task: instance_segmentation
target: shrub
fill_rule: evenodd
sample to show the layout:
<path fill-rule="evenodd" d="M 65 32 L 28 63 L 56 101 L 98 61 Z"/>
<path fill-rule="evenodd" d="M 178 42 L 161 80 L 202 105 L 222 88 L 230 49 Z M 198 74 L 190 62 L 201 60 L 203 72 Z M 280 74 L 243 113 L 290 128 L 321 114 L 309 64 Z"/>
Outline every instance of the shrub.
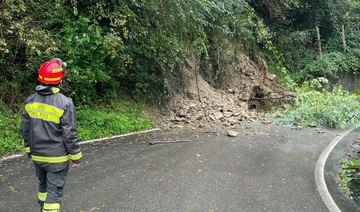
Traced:
<path fill-rule="evenodd" d="M 334 86 L 331 92 L 328 91 L 321 86 L 321 82 L 327 82 L 327 80 L 323 78 L 319 78 L 309 82 L 305 82 L 302 86 L 296 90 L 296 96 L 294 106 L 284 111 L 278 111 L 272 114 L 273 117 L 278 117 L 276 122 L 280 124 L 303 126 L 310 124 L 314 124 L 338 128 L 343 128 L 345 124 L 356 123 L 360 123 L 360 106 L 356 99 L 355 95 L 341 89 L 341 86 Z"/>
<path fill-rule="evenodd" d="M 0 128 L 2 129 L 0 132 L 0 155 L 9 152 L 14 152 L 23 150 L 23 140 L 21 136 L 19 128 L 21 120 L 21 116 L 18 114 L 11 115 L 0 111 Z"/>

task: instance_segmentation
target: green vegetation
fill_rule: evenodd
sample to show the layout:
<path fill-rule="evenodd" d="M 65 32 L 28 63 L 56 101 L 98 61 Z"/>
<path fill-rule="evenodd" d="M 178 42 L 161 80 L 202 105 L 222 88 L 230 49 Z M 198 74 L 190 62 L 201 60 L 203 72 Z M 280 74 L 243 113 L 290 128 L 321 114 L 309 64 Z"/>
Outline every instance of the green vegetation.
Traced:
<path fill-rule="evenodd" d="M 359 165 L 360 160 L 352 160 L 348 159 L 346 160 L 342 160 L 340 166 L 340 177 L 339 184 L 340 188 L 347 196 L 351 198 L 351 191 L 348 186 L 349 182 L 352 180 L 351 176 L 355 173 L 359 171 Z"/>
<path fill-rule="evenodd" d="M 81 140 L 86 140 L 122 134 L 132 132 L 154 128 L 155 122 L 146 114 L 145 107 L 134 103 L 126 102 L 114 102 L 109 105 L 105 108 L 94 108 L 78 109 L 77 114 L 79 136 Z"/>
<path fill-rule="evenodd" d="M 21 151 L 21 141 L 18 130 L 20 118 L 19 109 L 25 98 L 33 92 L 37 82 L 37 70 L 43 62 L 55 57 L 60 58 L 66 62 L 68 67 L 65 86 L 68 96 L 72 98 L 78 109 L 79 135 L 82 140 L 148 128 L 154 125 L 150 119 L 138 116 L 144 112 L 138 110 L 138 105 L 145 103 L 161 107 L 170 96 L 183 91 L 187 82 L 185 70 L 199 67 L 199 72 L 212 86 L 219 86 L 227 69 L 240 53 L 250 53 L 255 56 L 259 43 L 265 43 L 269 38 L 269 31 L 250 5 L 244 0 L 209 1 L 187 0 L 163 1 L 147 0 L 104 1 L 98 0 L 83 1 L 69 0 L 45 0 L 40 2 L 32 0 L 8 0 L 0 2 L 0 11 L 2 15 L 0 22 L 0 66 L 4 67 L 0 76 L 0 103 L 2 108 L 1 124 L 6 126 L 0 141 L 0 154 L 10 151 Z M 117 101 L 126 97 L 137 102 L 119 111 L 109 107 L 106 102 Z"/>
<path fill-rule="evenodd" d="M 354 178 L 354 175 L 358 173 L 360 170 L 360 159 L 356 157 L 349 156 L 347 151 L 345 151 L 345 153 L 344 157 L 341 161 L 340 163 L 339 174 L 339 186 L 342 191 L 350 198 L 352 198 L 353 193 L 349 187 L 349 183 L 354 179 L 358 180 L 356 177 Z M 359 144 L 360 142 L 360 135 L 358 135 L 354 144 Z M 349 149 L 350 147 L 346 148 Z"/>
<path fill-rule="evenodd" d="M 6 113 L 2 112 L 0 112 L 0 128 L 4 130 L 0 130 L 0 155 L 7 153 L 11 153 L 21 151 L 24 149 L 23 142 L 23 140 L 21 136 L 19 128 L 21 120 L 21 118 L 20 114 L 16 114 L 10 115 Z"/>
<path fill-rule="evenodd" d="M 254 10 L 243 0 L 210 1 L 186 0 L 165 1 L 143 0 L 108 1 L 94 0 L 86 1 L 54 0 L 37 1 L 31 0 L 9 0 L 0 2 L 0 11 L 3 17 L 0 21 L 1 34 L 0 43 L 0 66 L 5 68 L 0 76 L 0 100 L 8 105 L 16 104 L 31 93 L 36 82 L 38 68 L 43 62 L 55 57 L 63 58 L 69 68 L 67 78 L 68 94 L 74 101 L 76 105 L 89 105 L 99 98 L 106 100 L 119 98 L 117 91 L 122 90 L 134 100 L 149 102 L 161 106 L 169 95 L 183 90 L 186 80 L 183 70 L 191 64 L 201 67 L 200 73 L 215 86 L 220 84 L 231 61 L 235 61 L 238 54 L 242 52 L 253 52 L 258 48 L 256 44 L 265 42 L 268 38 L 268 29 L 256 15 Z M 196 57 L 196 62 L 190 59 Z"/>
<path fill-rule="evenodd" d="M 69 0 L 7 0 L 0 3 L 0 11 L 2 15 L 0 22 L 0 66 L 4 67 L 0 76 L 0 88 L 1 124 L 6 130 L 1 132 L 4 149 L 17 151 L 19 141 L 17 129 L 19 105 L 28 95 L 32 93 L 37 82 L 37 70 L 43 62 L 55 57 L 59 57 L 66 61 L 69 68 L 65 87 L 78 109 L 80 135 L 82 139 L 87 139 L 146 128 L 153 124 L 147 117 L 141 123 L 132 118 L 132 109 L 136 111 L 139 104 L 146 103 L 162 107 L 166 103 L 167 99 L 177 93 L 182 93 L 188 81 L 186 71 L 192 71 L 199 75 L 214 87 L 219 87 L 230 66 L 236 63 L 239 54 L 247 54 L 255 63 L 260 56 L 267 62 L 269 71 L 276 75 L 276 79 L 297 93 L 296 100 L 293 108 L 276 112 L 279 123 L 304 126 L 310 123 L 340 128 L 348 123 L 359 123 L 359 108 L 354 96 L 335 85 L 331 92 L 317 86 L 321 83 L 312 79 L 335 77 L 344 72 L 359 73 L 360 67 L 360 46 L 358 39 L 360 28 L 360 2 L 352 0 L 261 0 L 226 0 L 222 1 L 208 0 L 175 0 L 171 1 L 141 0 L 108 1 L 96 0 L 85 1 Z M 93 102 L 108 102 L 128 97 L 137 102 L 128 109 L 118 113 L 103 104 Z"/>
<path fill-rule="evenodd" d="M 277 49 L 271 53 L 278 55 L 277 58 L 268 53 L 264 56 L 268 62 L 271 69 L 279 75 L 281 74 L 280 69 L 276 69 L 279 63 L 278 57 L 282 58 L 281 65 L 288 70 L 289 76 L 297 83 L 301 85 L 304 81 L 311 80 L 318 77 L 323 77 L 327 78 L 335 76 L 343 71 L 348 72 L 358 72 L 360 67 L 359 53 L 360 45 L 357 38 L 360 26 L 360 5 L 359 1 L 351 0 L 321 0 L 317 1 L 305 0 L 281 0 L 277 1 L 270 0 L 254 1 L 250 3 L 257 12 L 261 14 L 267 27 L 269 28 L 272 36 L 272 43 Z M 319 30 L 319 36 L 318 38 L 317 27 Z"/>
<path fill-rule="evenodd" d="M 341 128 L 345 126 L 345 124 L 353 123 L 358 124 L 360 123 L 360 105 L 356 99 L 355 95 L 345 91 L 339 86 L 335 86 L 331 92 L 322 87 L 322 83 L 327 83 L 327 80 L 323 78 L 318 78 L 304 83 L 301 87 L 296 89 L 296 98 L 293 107 L 282 111 L 280 110 L 273 112 L 270 117 L 276 117 L 276 122 L 280 124 L 302 126 L 308 126 L 309 124 L 323 126 L 327 126 L 337 128 Z"/>
<path fill-rule="evenodd" d="M 86 107 L 80 107 L 76 110 L 77 115 L 79 136 L 80 140 L 86 140 L 110 136 L 153 128 L 155 124 L 153 120 L 146 115 L 145 107 L 130 101 L 120 101 L 107 104 L 106 108 L 92 107 L 94 108 Z M 0 128 L 5 130 L 0 130 L 0 155 L 8 153 L 23 151 L 23 140 L 20 133 L 19 128 L 21 120 L 21 116 L 19 113 L 13 114 L 8 113 L 5 111 L 0 111 Z"/>
<path fill-rule="evenodd" d="M 353 193 L 349 187 L 349 183 L 353 180 L 358 180 L 357 177 L 353 177 L 360 171 L 360 159 L 357 157 L 350 156 L 349 157 L 348 152 L 345 152 L 344 158 L 342 160 L 340 164 L 339 173 L 339 185 L 341 190 L 350 198 L 352 198 Z M 355 144 L 359 144 L 360 140 L 360 135 L 358 135 L 356 139 Z M 346 148 L 349 149 L 350 147 Z"/>

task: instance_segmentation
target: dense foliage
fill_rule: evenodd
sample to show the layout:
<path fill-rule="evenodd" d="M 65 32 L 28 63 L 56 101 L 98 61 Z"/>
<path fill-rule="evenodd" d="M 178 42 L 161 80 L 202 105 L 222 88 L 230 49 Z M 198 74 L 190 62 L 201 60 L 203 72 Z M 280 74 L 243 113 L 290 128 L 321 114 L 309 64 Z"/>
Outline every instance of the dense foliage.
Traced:
<path fill-rule="evenodd" d="M 184 76 L 184 67 L 189 56 L 197 58 L 196 66 L 202 67 L 203 75 L 215 85 L 219 83 L 226 70 L 226 62 L 234 59 L 240 50 L 253 52 L 257 43 L 266 38 L 267 30 L 250 6 L 243 0 L 212 1 L 208 0 L 189 0 L 163 1 L 147 0 L 103 1 L 97 0 L 85 1 L 67 0 L 43 1 L 23 0 L 7 0 L 0 3 L 0 10 L 4 17 L 0 21 L 0 63 L 3 73 L 0 77 L 0 101 L 13 106 L 32 92 L 36 83 L 38 67 L 45 61 L 55 57 L 61 58 L 66 61 L 69 69 L 67 80 L 68 94 L 77 105 L 89 105 L 95 100 L 109 100 L 124 92 L 135 100 L 159 103 L 168 95 L 180 91 L 185 83 Z"/>
<path fill-rule="evenodd" d="M 181 0 L 169 1 L 141 0 L 109 1 L 93 0 L 87 1 L 67 0 L 43 1 L 25 0 L 5 0 L 0 3 L 0 9 L 2 16 L 0 20 L 0 64 L 3 68 L 0 77 L 0 101 L 12 109 L 32 91 L 37 82 L 37 70 L 43 62 L 57 56 L 67 62 L 69 69 L 67 80 L 68 95 L 74 99 L 76 105 L 90 105 L 94 100 L 107 101 L 125 94 L 138 101 L 144 101 L 158 104 L 163 102 L 166 97 L 182 90 L 187 81 L 184 73 L 186 69 L 196 70 L 211 84 L 216 87 L 220 84 L 229 64 L 234 61 L 239 53 L 244 53 L 254 59 L 258 56 L 264 57 L 269 64 L 270 71 L 277 74 L 279 80 L 301 84 L 305 81 L 320 77 L 336 76 L 340 71 L 358 72 L 360 65 L 359 58 L 360 54 L 358 41 L 360 2 L 352 0 L 322 0 L 318 1 L 302 0 L 227 0 L 223 1 L 203 0 Z M 319 28 L 321 53 L 320 53 L 316 27 Z"/>
<path fill-rule="evenodd" d="M 265 0 L 263 4 L 251 4 L 260 13 L 273 33 L 273 43 L 277 48 L 278 54 L 282 59 L 282 64 L 288 71 L 291 77 L 299 84 L 305 81 L 320 77 L 335 77 L 342 72 L 358 72 L 360 68 L 360 62 L 359 41 L 358 36 L 360 29 L 360 16 L 358 15 L 360 11 L 360 2 L 352 0 L 321 0 L 317 1 L 307 0 Z M 268 57 L 268 61 L 272 61 L 270 66 L 277 66 L 278 61 Z M 316 26 L 319 30 L 321 51 L 320 53 Z"/>

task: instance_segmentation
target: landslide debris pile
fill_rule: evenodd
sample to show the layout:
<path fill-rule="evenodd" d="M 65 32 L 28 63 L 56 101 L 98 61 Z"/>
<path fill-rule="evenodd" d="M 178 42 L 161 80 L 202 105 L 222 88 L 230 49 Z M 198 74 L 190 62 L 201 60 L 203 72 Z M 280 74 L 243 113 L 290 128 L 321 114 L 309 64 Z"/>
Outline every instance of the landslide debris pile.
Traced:
<path fill-rule="evenodd" d="M 161 117 L 158 117 L 158 126 L 162 128 L 171 128 L 188 126 L 196 128 L 203 127 L 213 128 L 217 126 L 227 127 L 236 126 L 247 120 L 260 119 L 263 112 L 273 107 L 286 107 L 290 104 L 294 97 L 293 93 L 289 91 L 283 86 L 275 80 L 275 76 L 269 73 L 265 61 L 259 57 L 260 65 L 256 64 L 243 54 L 238 59 L 238 63 L 231 66 L 227 73 L 219 90 L 212 87 L 198 75 L 197 77 L 189 77 L 189 82 L 183 93 L 175 95 L 169 102 L 165 108 Z"/>

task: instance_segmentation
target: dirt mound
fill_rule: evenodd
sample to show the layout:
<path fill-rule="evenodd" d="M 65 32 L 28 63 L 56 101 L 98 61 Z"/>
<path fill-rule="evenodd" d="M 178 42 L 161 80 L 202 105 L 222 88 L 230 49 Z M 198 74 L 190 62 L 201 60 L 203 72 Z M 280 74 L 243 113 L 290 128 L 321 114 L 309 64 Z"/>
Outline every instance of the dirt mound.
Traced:
<path fill-rule="evenodd" d="M 286 107 L 293 99 L 294 95 L 283 86 L 275 80 L 275 76 L 268 72 L 265 61 L 259 58 L 258 64 L 251 61 L 247 56 L 243 55 L 238 59 L 238 63 L 231 66 L 226 76 L 220 89 L 216 89 L 212 87 L 204 80 L 199 75 L 190 77 L 190 81 L 183 94 L 177 94 L 171 99 L 163 112 L 165 114 L 158 118 L 158 126 L 162 128 L 170 128 L 187 126 L 194 127 L 207 127 L 211 128 L 221 126 L 225 127 L 236 126 L 247 120 L 257 119 L 262 117 L 262 112 L 267 110 L 271 107 Z"/>

